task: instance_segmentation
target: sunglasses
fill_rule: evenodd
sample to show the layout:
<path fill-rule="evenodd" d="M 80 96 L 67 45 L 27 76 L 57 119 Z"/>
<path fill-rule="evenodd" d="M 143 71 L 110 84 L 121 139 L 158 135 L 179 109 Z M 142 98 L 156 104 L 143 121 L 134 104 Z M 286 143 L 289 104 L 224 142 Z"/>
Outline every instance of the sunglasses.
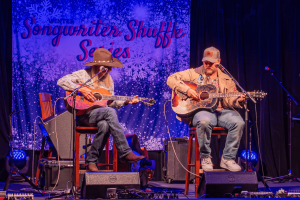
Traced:
<path fill-rule="evenodd" d="M 203 62 L 207 65 L 211 65 L 215 63 L 213 63 L 208 61 Z"/>

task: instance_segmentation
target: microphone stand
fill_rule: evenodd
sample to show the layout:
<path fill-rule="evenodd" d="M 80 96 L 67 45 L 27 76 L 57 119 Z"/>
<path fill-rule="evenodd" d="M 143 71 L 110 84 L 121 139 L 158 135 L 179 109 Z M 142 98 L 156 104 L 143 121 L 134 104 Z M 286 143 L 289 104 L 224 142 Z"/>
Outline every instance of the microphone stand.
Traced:
<path fill-rule="evenodd" d="M 98 79 L 101 79 L 108 71 L 108 69 L 107 68 L 103 68 L 101 67 L 98 73 L 97 73 L 92 77 L 86 81 L 77 88 L 72 91 L 68 96 L 64 97 L 64 100 L 66 100 L 70 97 L 72 96 L 73 100 L 72 114 L 73 118 L 73 122 L 72 126 L 73 134 L 73 170 L 72 189 L 70 192 L 71 192 L 75 195 L 74 198 L 76 199 L 78 198 L 77 194 L 77 190 L 75 180 L 75 167 L 76 159 L 80 159 L 78 158 L 76 158 L 76 110 L 75 108 L 76 104 L 75 104 L 77 93 L 79 90 L 95 77 L 101 73 L 102 72 L 106 72 Z M 70 194 L 71 193 L 66 193 L 64 194 L 51 197 L 47 199 L 57 198 L 62 196 L 66 196 Z M 79 151 L 78 149 L 77 151 Z"/>
<path fill-rule="evenodd" d="M 250 155 L 247 155 L 248 153 L 248 123 L 249 119 L 248 114 L 247 99 L 245 101 L 244 107 L 245 105 L 245 139 L 246 149 L 245 147 L 246 153 L 246 168 L 245 170 L 248 171 L 248 156 Z M 230 73 L 225 67 L 218 63 L 216 66 L 217 67 L 223 72 L 229 76 L 242 91 L 242 92 L 246 94 L 246 97 L 250 99 L 251 99 L 252 102 L 256 104 L 256 100 L 245 90 L 243 89 L 237 81 Z"/>
<path fill-rule="evenodd" d="M 249 155 L 248 150 L 248 136 L 249 130 L 248 125 L 249 121 L 248 112 L 247 98 L 248 98 L 255 104 L 256 104 L 256 100 L 246 91 L 243 89 L 237 81 L 228 71 L 225 67 L 220 64 L 219 63 L 217 67 L 223 72 L 229 76 L 242 91 L 242 92 L 246 94 L 245 107 L 244 105 L 245 109 L 245 143 L 246 157 L 245 162 L 246 160 L 245 166 L 246 164 L 245 171 L 248 171 L 248 159 L 250 156 L 251 159 L 251 152 L 250 155 Z M 266 188 L 270 191 L 269 187 L 263 177 L 261 179 L 261 175 L 257 173 L 256 174 L 258 178 L 262 180 L 262 182 Z M 251 150 L 251 145 L 250 147 L 250 152 Z M 251 129 L 251 126 L 250 127 Z M 250 141 L 251 143 L 251 140 Z"/>
<path fill-rule="evenodd" d="M 291 158 L 292 151 L 291 147 L 292 137 L 291 129 L 292 127 L 292 120 L 294 120 L 292 117 L 292 101 L 294 102 L 297 107 L 299 104 L 293 96 L 287 90 L 277 78 L 272 71 L 271 75 L 278 83 L 286 93 L 287 94 L 289 109 L 288 116 L 289 118 L 288 123 L 289 141 L 289 173 L 286 175 L 273 178 L 266 180 L 268 181 L 281 180 L 279 181 L 284 180 L 295 181 L 300 182 L 297 178 L 297 177 L 293 175 L 292 170 L 292 156 Z"/>
<path fill-rule="evenodd" d="M 249 156 L 250 164 L 253 170 L 254 169 L 254 165 L 253 167 L 251 160 L 252 160 L 251 152 L 252 150 L 252 131 L 251 133 L 252 126 L 256 124 L 257 122 L 256 121 L 250 125 L 249 130 Z M 251 124 L 251 121 L 250 122 Z M 247 156 L 247 153 L 246 154 Z"/>

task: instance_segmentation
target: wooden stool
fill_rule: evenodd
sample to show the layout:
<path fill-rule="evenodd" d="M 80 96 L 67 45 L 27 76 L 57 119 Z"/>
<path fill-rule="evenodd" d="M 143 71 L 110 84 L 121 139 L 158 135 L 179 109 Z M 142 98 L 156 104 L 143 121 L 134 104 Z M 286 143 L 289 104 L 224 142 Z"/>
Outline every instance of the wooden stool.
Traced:
<path fill-rule="evenodd" d="M 191 171 L 191 167 L 195 167 L 195 174 L 198 176 L 195 176 L 195 198 L 198 198 L 198 196 L 197 192 L 200 181 L 200 155 L 198 139 L 197 138 L 196 127 L 190 127 L 189 130 L 189 139 L 187 167 L 186 177 L 185 186 L 185 195 L 188 195 L 189 190 L 190 174 L 188 171 Z M 217 135 L 218 137 L 218 150 L 217 154 L 218 156 L 217 160 L 218 164 L 220 163 L 219 159 L 220 143 L 220 139 L 221 135 L 227 135 L 228 133 L 229 132 L 225 129 L 221 127 L 214 127 L 212 131 L 212 135 Z M 192 155 L 193 143 L 193 138 L 195 138 L 195 164 L 191 164 Z"/>
<path fill-rule="evenodd" d="M 74 176 L 75 184 L 78 191 L 79 187 L 79 175 L 84 173 L 87 171 L 85 170 L 80 170 L 79 157 L 80 139 L 80 135 L 83 134 L 96 134 L 98 131 L 98 127 L 88 127 L 76 126 L 76 148 L 75 167 L 75 172 Z M 114 142 L 113 145 L 113 164 L 109 164 L 109 139 L 108 139 L 105 146 L 106 151 L 105 152 L 105 163 L 103 164 L 97 164 L 97 166 L 105 166 L 106 168 L 106 170 L 101 170 L 99 171 L 105 172 L 109 172 L 114 171 L 112 172 L 117 172 L 117 150 Z M 111 171 L 109 168 L 111 165 L 113 169 Z"/>

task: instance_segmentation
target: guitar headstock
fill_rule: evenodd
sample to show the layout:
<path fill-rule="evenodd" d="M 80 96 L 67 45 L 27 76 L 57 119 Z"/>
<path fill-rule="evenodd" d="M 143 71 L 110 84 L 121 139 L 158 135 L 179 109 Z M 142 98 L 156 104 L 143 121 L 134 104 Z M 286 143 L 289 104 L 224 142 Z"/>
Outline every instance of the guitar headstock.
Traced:
<path fill-rule="evenodd" d="M 250 94 L 252 97 L 258 99 L 256 100 L 260 99 L 260 100 L 264 99 L 267 94 L 268 93 L 266 93 L 262 91 L 258 91 L 254 90 L 254 92 L 250 92 Z"/>
<path fill-rule="evenodd" d="M 157 102 L 153 99 L 143 98 L 141 98 L 140 101 L 145 104 L 145 105 L 150 107 L 151 106 L 155 104 Z"/>

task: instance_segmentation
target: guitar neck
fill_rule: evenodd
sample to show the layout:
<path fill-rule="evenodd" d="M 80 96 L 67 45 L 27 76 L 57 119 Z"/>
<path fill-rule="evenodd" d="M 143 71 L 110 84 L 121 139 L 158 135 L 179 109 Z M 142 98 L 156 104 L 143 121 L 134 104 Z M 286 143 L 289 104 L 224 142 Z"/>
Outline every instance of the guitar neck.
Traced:
<path fill-rule="evenodd" d="M 136 98 L 140 101 L 143 99 L 140 97 L 133 97 L 125 96 L 109 95 L 102 95 L 102 98 L 106 100 L 115 100 L 124 101 L 131 100 L 135 98 Z"/>
<path fill-rule="evenodd" d="M 234 97 L 238 97 L 243 95 L 243 93 L 239 92 L 235 92 L 237 93 L 209 93 L 209 97 L 212 98 L 219 98 Z M 251 95 L 251 94 L 249 91 L 248 93 Z"/>

